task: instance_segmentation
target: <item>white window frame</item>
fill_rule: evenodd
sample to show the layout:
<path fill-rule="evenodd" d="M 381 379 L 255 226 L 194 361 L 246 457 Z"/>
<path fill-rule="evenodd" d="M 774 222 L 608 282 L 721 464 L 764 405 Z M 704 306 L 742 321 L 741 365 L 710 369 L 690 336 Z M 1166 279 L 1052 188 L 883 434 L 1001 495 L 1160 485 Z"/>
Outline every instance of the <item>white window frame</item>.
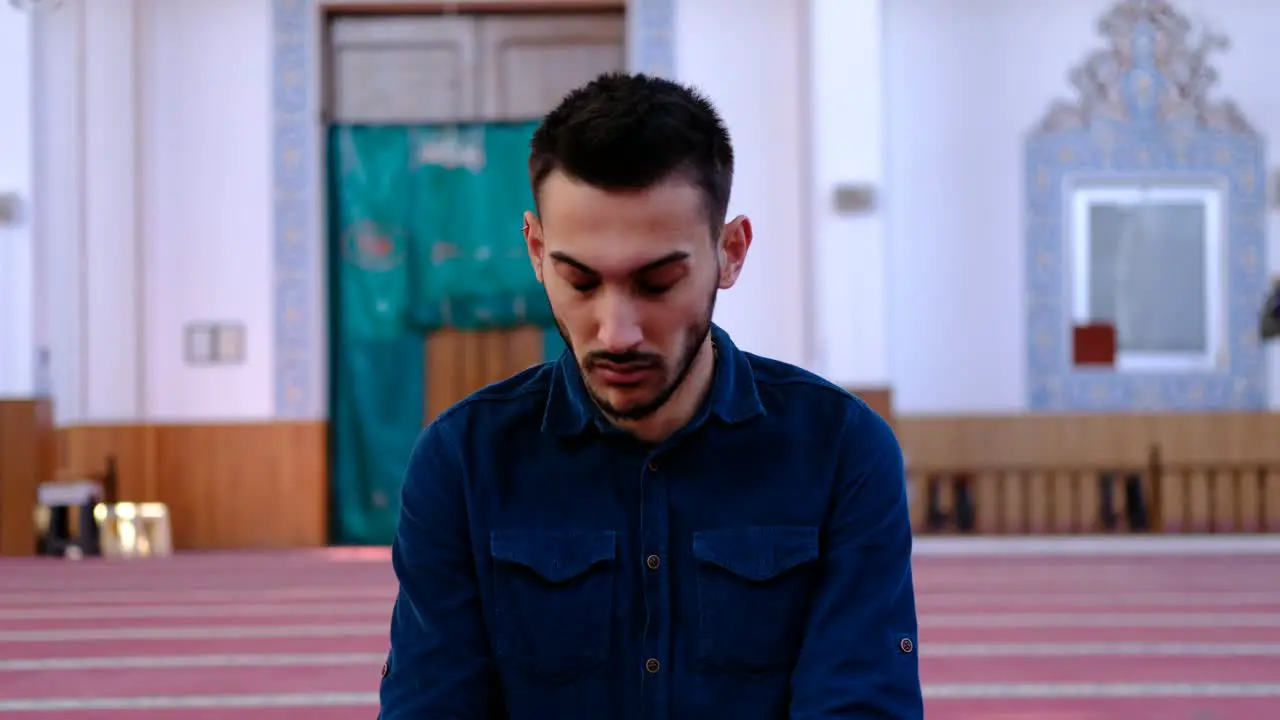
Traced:
<path fill-rule="evenodd" d="M 1077 188 L 1071 194 L 1071 226 L 1068 234 L 1072 259 L 1070 283 L 1073 325 L 1091 323 L 1089 310 L 1090 240 L 1090 210 L 1096 204 L 1137 205 L 1152 203 L 1197 203 L 1204 207 L 1205 261 L 1206 351 L 1201 353 L 1161 353 L 1117 351 L 1115 368 L 1123 372 L 1212 372 L 1220 369 L 1225 359 L 1225 300 L 1224 261 L 1223 194 L 1220 189 L 1211 187 L 1161 187 L 1116 186 Z"/>

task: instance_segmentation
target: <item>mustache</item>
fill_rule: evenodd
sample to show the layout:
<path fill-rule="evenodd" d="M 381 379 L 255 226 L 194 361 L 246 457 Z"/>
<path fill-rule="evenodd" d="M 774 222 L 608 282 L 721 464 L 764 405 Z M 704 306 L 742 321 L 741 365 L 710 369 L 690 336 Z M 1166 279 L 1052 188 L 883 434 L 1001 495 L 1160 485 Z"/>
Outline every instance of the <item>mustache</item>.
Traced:
<path fill-rule="evenodd" d="M 596 351 L 588 354 L 585 358 L 585 365 L 592 366 L 603 364 L 631 367 L 657 367 L 662 365 L 662 357 L 656 354 L 633 351 L 618 353 L 603 351 Z"/>

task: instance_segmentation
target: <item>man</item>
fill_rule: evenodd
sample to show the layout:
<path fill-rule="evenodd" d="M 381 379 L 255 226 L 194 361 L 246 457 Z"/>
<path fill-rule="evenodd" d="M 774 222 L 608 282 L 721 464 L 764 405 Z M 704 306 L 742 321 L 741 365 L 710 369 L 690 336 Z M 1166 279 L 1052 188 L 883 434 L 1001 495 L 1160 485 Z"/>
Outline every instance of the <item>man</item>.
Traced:
<path fill-rule="evenodd" d="M 537 212 L 525 215 L 527 251 L 569 348 L 560 358 L 479 391 L 440 416 L 424 432 L 410 459 L 392 562 L 401 586 L 391 621 L 391 648 L 380 689 L 383 720 L 716 720 L 910 719 L 923 717 L 916 649 L 917 629 L 910 564 L 911 538 L 900 449 L 887 423 L 852 395 L 798 368 L 741 351 L 711 320 L 716 294 L 735 285 L 753 238 L 747 217 L 726 220 L 734 162 L 729 136 L 711 104 L 688 88 L 644 75 L 607 75 L 568 95 L 535 132 L 529 164 Z"/>

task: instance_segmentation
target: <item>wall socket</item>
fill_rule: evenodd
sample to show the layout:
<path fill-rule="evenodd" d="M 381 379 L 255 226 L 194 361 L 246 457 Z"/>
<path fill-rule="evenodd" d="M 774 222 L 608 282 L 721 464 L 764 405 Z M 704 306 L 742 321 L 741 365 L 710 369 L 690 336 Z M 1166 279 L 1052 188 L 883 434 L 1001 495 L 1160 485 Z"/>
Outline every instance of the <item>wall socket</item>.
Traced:
<path fill-rule="evenodd" d="M 184 359 L 187 364 L 201 366 L 242 364 L 245 360 L 245 344 L 246 332 L 243 324 L 231 322 L 193 322 L 186 325 L 184 335 Z"/>

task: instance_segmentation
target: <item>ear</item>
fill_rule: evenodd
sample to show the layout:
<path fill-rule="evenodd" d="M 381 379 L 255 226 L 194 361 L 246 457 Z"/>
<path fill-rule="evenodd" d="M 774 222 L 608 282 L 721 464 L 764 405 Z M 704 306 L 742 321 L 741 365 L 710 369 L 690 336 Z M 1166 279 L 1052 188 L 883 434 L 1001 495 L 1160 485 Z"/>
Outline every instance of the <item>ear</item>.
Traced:
<path fill-rule="evenodd" d="M 739 215 L 724 226 L 719 244 L 720 272 L 718 282 L 719 289 L 729 289 L 735 284 L 740 274 L 752 241 L 752 229 L 750 221 L 746 216 Z"/>
<path fill-rule="evenodd" d="M 530 211 L 526 211 L 523 216 L 523 234 L 526 244 L 531 264 L 535 272 L 539 284 L 544 282 L 543 270 L 544 243 L 540 221 L 536 214 Z"/>

